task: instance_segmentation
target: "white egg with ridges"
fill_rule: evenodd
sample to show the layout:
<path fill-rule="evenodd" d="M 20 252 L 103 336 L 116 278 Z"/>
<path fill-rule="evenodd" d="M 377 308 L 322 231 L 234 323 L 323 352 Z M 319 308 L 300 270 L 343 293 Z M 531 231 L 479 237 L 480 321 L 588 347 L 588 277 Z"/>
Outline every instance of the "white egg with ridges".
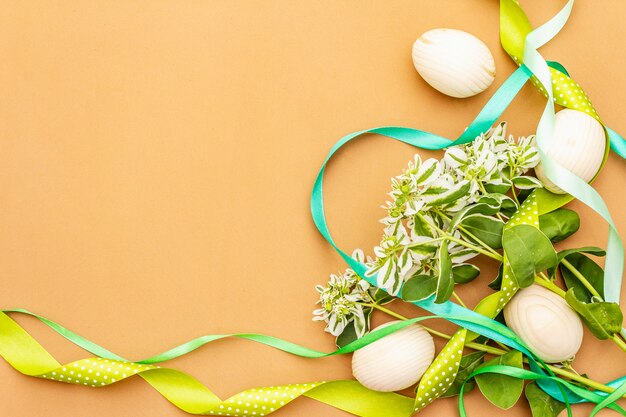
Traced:
<path fill-rule="evenodd" d="M 591 181 L 600 169 L 604 158 L 606 147 L 606 139 L 605 132 L 601 124 L 593 117 L 583 112 L 569 109 L 564 109 L 556 113 L 554 133 L 551 138 L 544 140 L 546 151 L 548 157 L 578 176 L 586 182 Z M 535 168 L 536 177 L 541 180 L 546 189 L 554 193 L 565 193 L 546 177 L 542 163 Z"/>
<path fill-rule="evenodd" d="M 383 392 L 390 392 L 405 389 L 417 383 L 434 359 L 435 353 L 435 345 L 432 337 L 422 326 L 414 324 L 376 341 L 354 352 L 352 360 L 352 370 L 355 377 L 362 385 L 370 389 Z M 382 328 L 396 322 L 389 322 L 377 328 Z"/>
<path fill-rule="evenodd" d="M 415 41 L 412 51 L 413 62 L 417 71 L 426 82 L 439 91 L 447 95 L 458 98 L 463 98 L 473 96 L 487 89 L 494 82 L 496 72 L 494 59 L 490 51 L 482 41 L 467 32 L 453 29 L 440 28 L 428 31 L 423 34 Z"/>
<path fill-rule="evenodd" d="M 513 330 L 528 346 L 537 356 L 546 362 L 551 363 L 561 362 L 571 359 L 579 351 L 583 337 L 583 326 L 580 318 L 564 299 L 547 289 L 536 284 L 527 288 L 520 290 L 504 308 L 504 316 L 507 326 Z"/>

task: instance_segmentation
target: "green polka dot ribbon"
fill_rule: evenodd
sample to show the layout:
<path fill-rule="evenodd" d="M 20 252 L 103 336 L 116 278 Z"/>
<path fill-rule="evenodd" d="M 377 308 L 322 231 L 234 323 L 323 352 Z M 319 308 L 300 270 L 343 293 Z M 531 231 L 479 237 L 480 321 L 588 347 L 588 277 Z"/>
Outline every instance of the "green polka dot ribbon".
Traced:
<path fill-rule="evenodd" d="M 13 311 L 33 315 L 69 340 L 97 356 L 61 365 L 20 326 L 4 312 L 0 312 L 0 355 L 12 366 L 23 374 L 48 380 L 98 388 L 117 383 L 131 377 L 142 378 L 178 408 L 192 414 L 235 416 L 262 416 L 274 412 L 302 396 L 308 397 L 362 417 L 406 417 L 428 405 L 448 388 L 456 376 L 464 345 L 480 334 L 523 352 L 530 361 L 531 370 L 495 366 L 486 367 L 477 372 L 501 373 L 517 378 L 541 381 L 551 384 L 550 395 L 556 396 L 560 391 L 570 403 L 588 401 L 598 404 L 597 409 L 609 407 L 626 414 L 615 402 L 626 390 L 622 379 L 606 384 L 617 389 L 610 395 L 586 390 L 545 372 L 535 356 L 512 331 L 491 319 L 497 315 L 517 290 L 505 254 L 501 289 L 482 301 L 473 312 L 449 302 L 437 305 L 428 300 L 417 304 L 440 317 L 461 326 L 429 368 L 419 384 L 415 398 L 389 393 L 374 392 L 353 381 L 315 382 L 249 389 L 223 400 L 194 378 L 178 370 L 162 367 L 156 364 L 181 356 L 210 342 L 226 337 L 233 337 L 255 341 L 302 357 L 317 358 L 351 352 L 403 328 L 431 317 L 422 317 L 399 323 L 371 333 L 332 354 L 319 352 L 269 336 L 250 334 L 204 336 L 143 361 L 130 362 L 51 321 L 23 310 Z M 490 100 L 469 128 L 454 142 L 435 135 L 413 129 L 393 127 L 371 129 L 346 136 L 332 149 L 323 166 L 336 150 L 352 139 L 368 133 L 377 133 L 426 149 L 441 149 L 454 144 L 467 143 L 494 123 L 530 77 L 541 93 L 560 105 L 584 112 L 600 120 L 587 95 L 559 64 L 553 63 L 549 69 L 551 84 L 543 77 L 537 77 L 524 65 L 509 78 Z M 517 63 L 521 64 L 525 56 L 524 44 L 532 28 L 516 0 L 501 0 L 501 39 L 503 46 Z M 539 190 L 528 198 L 506 227 L 522 224 L 537 226 L 538 215 L 554 210 L 572 199 L 568 196 L 559 197 Z M 324 219 L 321 183 L 325 171 L 322 167 L 312 194 L 311 207 L 315 222 L 322 234 L 357 272 L 363 268 L 340 250 L 333 242 Z M 460 415 L 465 416 L 462 391 L 459 399 Z"/>
<path fill-rule="evenodd" d="M 440 396 L 444 394 L 454 381 L 460 365 L 460 361 L 465 343 L 475 340 L 479 335 L 473 332 L 469 332 L 464 328 L 459 328 L 438 355 L 432 365 L 428 368 L 419 384 L 415 404 L 415 411 L 419 411 Z M 502 282 L 499 290 L 480 301 L 473 310 L 489 318 L 495 318 L 511 299 L 519 289 L 514 279 L 505 252 L 503 258 Z M 538 207 L 535 195 L 531 194 L 522 204 L 519 209 L 504 226 L 505 230 L 518 225 L 530 225 L 539 229 Z"/>

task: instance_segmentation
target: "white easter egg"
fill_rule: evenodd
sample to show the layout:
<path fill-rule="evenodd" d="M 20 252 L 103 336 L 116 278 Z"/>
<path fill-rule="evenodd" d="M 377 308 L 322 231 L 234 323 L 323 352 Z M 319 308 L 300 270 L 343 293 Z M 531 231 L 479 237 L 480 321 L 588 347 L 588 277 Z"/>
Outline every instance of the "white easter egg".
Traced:
<path fill-rule="evenodd" d="M 432 337 L 421 325 L 411 325 L 403 329 L 376 341 L 354 352 L 352 360 L 353 375 L 363 386 L 376 391 L 388 392 L 401 390 L 417 383 L 433 360 L 435 353 L 435 345 Z M 389 322 L 377 328 L 383 328 L 395 322 Z"/>
<path fill-rule="evenodd" d="M 462 98 L 473 96 L 487 89 L 495 79 L 495 64 L 494 59 L 490 51 L 484 43 L 474 36 L 466 32 L 453 29 L 440 28 L 427 31 L 416 40 L 413 46 L 412 55 L 415 68 L 425 81 L 440 92 L 453 97 Z"/>
<path fill-rule="evenodd" d="M 606 148 L 606 139 L 605 132 L 602 126 L 596 119 L 585 113 L 576 110 L 564 109 L 556 113 L 555 127 L 553 137 L 546 141 L 546 150 L 549 157 L 587 182 L 591 181 L 602 165 Z M 546 177 L 541 162 L 535 169 L 536 176 L 541 180 L 546 189 L 554 193 L 565 193 Z"/>
<path fill-rule="evenodd" d="M 546 362 L 553 363 L 569 360 L 577 353 L 582 343 L 583 333 L 582 321 L 576 312 L 568 305 L 564 299 L 547 289 L 535 284 L 518 292 L 506 306 L 504 310 L 504 315 L 507 326 L 513 330 L 528 346 L 537 356 Z"/>

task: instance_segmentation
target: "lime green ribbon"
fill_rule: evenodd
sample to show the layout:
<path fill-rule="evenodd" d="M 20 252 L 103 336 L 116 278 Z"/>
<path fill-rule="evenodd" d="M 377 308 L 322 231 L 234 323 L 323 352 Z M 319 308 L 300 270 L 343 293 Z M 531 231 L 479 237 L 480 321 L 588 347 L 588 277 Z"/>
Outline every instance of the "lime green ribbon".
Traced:
<path fill-rule="evenodd" d="M 361 386 L 355 381 L 333 381 L 250 389 L 223 401 L 194 378 L 177 370 L 159 367 L 155 364 L 183 355 L 208 343 L 227 337 L 233 337 L 255 341 L 303 357 L 316 358 L 351 352 L 416 322 L 433 317 L 422 317 L 399 323 L 371 333 L 336 352 L 328 353 L 320 352 L 269 336 L 253 334 L 211 335 L 198 338 L 163 353 L 141 361 L 131 362 L 41 316 L 35 316 L 67 339 L 93 353 L 96 357 L 61 365 L 21 327 L 4 313 L 0 313 L 0 355 L 16 369 L 24 374 L 52 380 L 95 387 L 105 386 L 136 375 L 144 379 L 166 398 L 182 410 L 195 414 L 244 416 L 269 414 L 299 397 L 306 396 L 357 415 L 367 417 L 381 416 L 402 417 L 412 414 L 415 399 L 396 394 L 373 392 Z M 516 335 L 503 325 L 452 303 L 434 304 L 431 299 L 417 304 L 443 318 L 519 350 L 529 356 L 531 371 L 501 366 L 484 367 L 480 372 L 502 373 L 518 378 L 538 380 L 549 394 L 568 402 L 590 401 L 596 403 L 598 409 L 608 406 L 626 415 L 614 402 L 625 393 L 626 385 L 620 380 L 607 384 L 618 389 L 611 395 L 584 390 L 553 375 L 546 375 L 541 364 Z M 467 130 L 455 143 L 427 132 L 397 127 L 387 127 L 358 132 L 345 137 L 332 149 L 325 164 L 334 152 L 350 140 L 367 133 L 382 134 L 425 149 L 441 149 L 453 144 L 466 143 L 491 126 L 516 95 L 528 78 L 534 74 L 533 80 L 541 91 L 558 103 L 560 98 L 551 96 L 550 82 L 546 82 L 542 59 L 531 63 L 532 72 L 524 65 L 510 77 L 496 93 Z M 532 55 L 532 42 L 526 44 L 528 53 L 521 54 L 525 39 L 531 28 L 515 0 L 501 0 L 503 45 L 518 63 Z M 364 268 L 340 250 L 333 242 L 324 217 L 321 184 L 324 171 L 323 167 L 314 188 L 311 205 L 314 221 L 324 236 L 358 273 Z M 536 196 L 543 210 L 550 211 L 567 202 L 569 197 L 558 197 L 539 192 Z M 539 39 L 539 44 L 544 43 L 556 34 L 566 19 L 560 13 L 558 21 L 551 21 L 547 32 L 544 26 L 534 33 L 547 33 L 544 40 Z M 566 191 L 557 177 L 559 167 L 547 169 L 549 178 Z M 566 72 L 559 64 L 551 63 L 551 70 L 567 76 Z M 461 416 L 465 415 L 462 395 L 459 400 Z M 587 109 L 597 118 L 595 111 L 589 102 Z M 620 137 L 608 128 L 609 138 Z M 587 105 L 588 100 L 584 94 L 585 100 L 572 105 Z M 610 143 L 618 153 L 623 147 Z M 615 282 L 608 293 L 615 293 Z M 24 310 L 11 311 L 34 315 Z M 544 135 L 544 130 L 538 128 L 538 134 Z"/>
<path fill-rule="evenodd" d="M 23 374 L 52 381 L 62 382 L 96 388 L 107 386 L 135 376 L 141 377 L 175 406 L 188 413 L 202 415 L 247 416 L 262 416 L 276 411 L 302 395 L 362 417 L 406 417 L 412 414 L 415 399 L 394 393 L 383 393 L 369 390 L 354 381 L 321 381 L 250 389 L 223 400 L 194 378 L 180 371 L 155 365 L 188 353 L 208 343 L 230 337 L 254 341 L 299 356 L 310 358 L 320 358 L 353 352 L 380 339 L 421 321 L 438 318 L 463 321 L 472 319 L 444 315 L 420 317 L 395 323 L 387 327 L 375 330 L 361 338 L 333 352 L 328 353 L 318 351 L 269 336 L 257 334 L 242 334 L 210 335 L 201 337 L 147 359 L 131 362 L 86 339 L 50 320 L 22 309 L 0 311 L 0 354 L 10 365 Z M 66 338 L 98 356 L 61 364 L 6 313 L 26 314 L 37 318 Z M 533 369 L 521 375 L 526 379 L 548 379 L 579 395 L 586 400 L 600 404 L 607 399 L 606 394 L 588 391 L 541 371 L 542 363 L 538 363 L 513 332 L 509 332 L 510 342 L 518 343 L 528 356 Z M 625 412 L 612 401 L 606 405 L 622 413 Z M 507 368 L 495 367 L 495 372 L 508 372 Z"/>
<path fill-rule="evenodd" d="M 542 207 L 549 210 L 565 203 L 572 198 L 578 199 L 598 213 L 608 223 L 609 232 L 605 270 L 604 290 L 606 301 L 619 303 L 624 266 L 624 248 L 609 210 L 602 198 L 595 189 L 577 176 L 546 156 L 546 146 L 553 134 L 555 119 L 554 103 L 573 110 L 584 112 L 602 122 L 589 99 L 580 86 L 565 73 L 548 66 L 537 50 L 555 36 L 565 24 L 571 12 L 574 1 L 570 0 L 564 8 L 547 23 L 531 32 L 530 24 L 526 15 L 516 0 L 501 0 L 501 42 L 505 50 L 517 63 L 526 65 L 534 74 L 533 82 L 548 99 L 537 129 L 537 142 L 544 170 L 549 179 L 569 195 L 558 196 L 543 190 L 536 192 Z M 607 128 L 607 139 L 619 153 L 622 148 L 623 141 L 610 140 L 616 133 Z M 626 336 L 626 329 L 622 329 L 622 334 Z"/>

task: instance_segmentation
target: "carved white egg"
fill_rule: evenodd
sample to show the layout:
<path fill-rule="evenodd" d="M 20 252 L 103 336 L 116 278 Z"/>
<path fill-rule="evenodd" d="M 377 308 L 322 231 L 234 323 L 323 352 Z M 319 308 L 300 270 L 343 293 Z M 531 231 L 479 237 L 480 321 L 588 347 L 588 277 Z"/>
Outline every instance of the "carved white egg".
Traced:
<path fill-rule="evenodd" d="M 546 141 L 546 150 L 549 157 L 587 182 L 591 181 L 601 167 L 606 149 L 606 139 L 605 132 L 601 124 L 594 117 L 576 110 L 564 109 L 556 113 L 555 128 L 553 137 Z M 554 193 L 565 193 L 546 177 L 541 162 L 535 169 L 536 176 L 541 180 L 546 189 Z"/>
<path fill-rule="evenodd" d="M 528 346 L 537 356 L 546 362 L 552 363 L 565 361 L 572 358 L 578 351 L 581 345 L 583 337 L 583 327 L 581 319 L 569 306 L 564 299 L 547 289 L 535 284 L 518 292 L 506 306 L 504 310 L 504 315 L 507 326 L 513 330 Z"/>
<path fill-rule="evenodd" d="M 487 89 L 495 79 L 495 63 L 491 52 L 483 42 L 474 36 L 466 32 L 453 29 L 440 28 L 428 31 L 421 35 L 414 43 L 412 52 L 413 62 L 417 71 L 427 83 L 439 91 L 452 97 L 463 98 L 473 96 Z"/>
<path fill-rule="evenodd" d="M 376 341 L 369 345 L 354 352 L 352 360 L 353 375 L 363 386 L 376 391 L 388 392 L 401 390 L 409 387 L 417 383 L 434 359 L 435 353 L 435 345 L 432 337 L 421 325 L 411 325 L 403 329 Z M 395 322 L 389 322 L 377 328 L 383 328 Z"/>

